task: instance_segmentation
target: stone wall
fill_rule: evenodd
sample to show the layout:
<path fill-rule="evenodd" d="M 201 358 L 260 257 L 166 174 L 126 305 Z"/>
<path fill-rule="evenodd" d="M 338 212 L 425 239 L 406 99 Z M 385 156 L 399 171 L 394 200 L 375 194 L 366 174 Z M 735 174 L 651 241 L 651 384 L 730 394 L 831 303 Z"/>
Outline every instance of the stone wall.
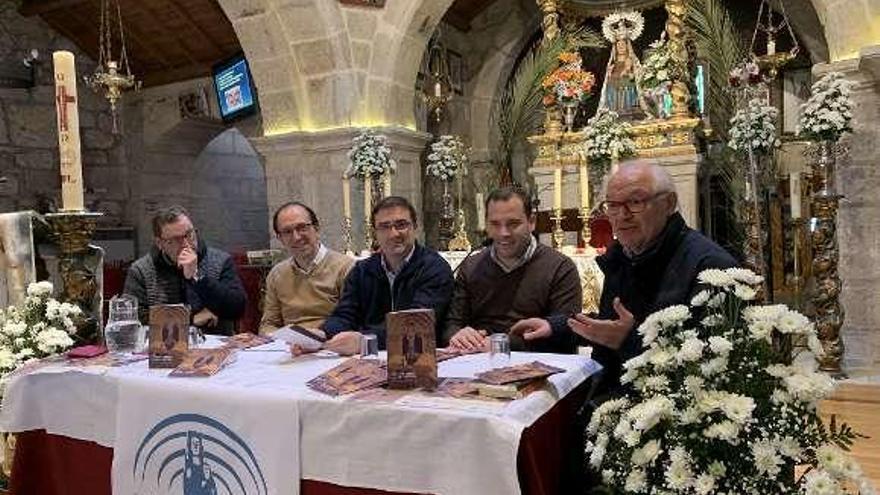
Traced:
<path fill-rule="evenodd" d="M 0 7 L 0 64 L 18 67 L 32 48 L 39 51 L 36 73 L 36 86 L 30 89 L 0 88 L 0 176 L 7 180 L 0 184 L 0 211 L 38 209 L 38 203 L 57 202 L 60 195 L 60 184 L 52 60 L 52 51 L 69 50 L 75 54 L 77 74 L 81 76 L 93 72 L 95 64 L 73 44 L 53 31 L 37 17 L 23 18 L 16 11 L 15 2 L 1 2 Z M 112 124 L 107 101 L 92 92 L 80 79 L 78 83 L 79 111 L 86 204 L 88 209 L 106 213 L 100 222 L 104 225 L 121 225 L 128 220 L 129 174 L 122 137 L 111 134 Z"/>

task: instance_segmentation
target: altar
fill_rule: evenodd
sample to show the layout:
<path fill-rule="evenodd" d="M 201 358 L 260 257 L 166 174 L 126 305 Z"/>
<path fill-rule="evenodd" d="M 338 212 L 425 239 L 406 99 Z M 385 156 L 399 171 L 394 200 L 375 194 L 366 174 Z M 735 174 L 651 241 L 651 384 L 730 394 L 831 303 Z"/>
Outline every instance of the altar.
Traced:
<path fill-rule="evenodd" d="M 334 356 L 306 356 L 291 360 L 284 345 L 273 343 L 239 352 L 237 361 L 210 378 L 169 378 L 167 370 L 151 370 L 141 361 L 122 366 L 85 366 L 60 359 L 14 376 L 7 386 L 0 422 L 3 431 L 20 432 L 12 480 L 14 493 L 64 494 L 76 486 L 76 493 L 110 494 L 111 462 L 118 463 L 136 447 L 124 438 L 140 438 L 140 431 L 148 431 L 151 424 L 139 424 L 137 411 L 157 409 L 187 413 L 210 404 L 213 418 L 224 418 L 224 411 L 237 418 L 251 418 L 238 432 L 258 454 L 260 447 L 249 430 L 276 432 L 271 449 L 290 441 L 293 448 L 280 473 L 290 484 L 281 493 L 419 493 L 451 494 L 470 493 L 507 495 L 518 493 L 558 493 L 564 453 L 570 448 L 572 416 L 582 402 L 588 380 L 600 367 L 584 356 L 519 353 L 512 354 L 512 365 L 537 360 L 566 370 L 551 377 L 546 387 L 519 400 L 505 402 L 458 399 L 415 392 L 359 398 L 326 396 L 308 388 L 305 382 L 343 361 Z M 476 354 L 443 361 L 438 368 L 440 377 L 468 377 L 489 367 L 487 354 Z M 205 440 L 202 444 L 216 476 L 231 480 L 220 459 L 219 444 Z M 268 480 L 275 459 L 256 456 L 256 462 Z M 273 415 L 272 409 L 281 406 L 297 413 Z M 173 448 L 166 462 L 177 463 Z M 281 433 L 292 427 L 289 438 Z"/>

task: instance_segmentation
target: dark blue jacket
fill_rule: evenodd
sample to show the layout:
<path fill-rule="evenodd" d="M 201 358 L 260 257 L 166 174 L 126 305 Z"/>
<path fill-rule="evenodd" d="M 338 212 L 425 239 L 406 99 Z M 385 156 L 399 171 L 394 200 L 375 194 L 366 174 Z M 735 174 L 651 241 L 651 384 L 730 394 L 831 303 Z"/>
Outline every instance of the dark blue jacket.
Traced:
<path fill-rule="evenodd" d="M 618 319 L 613 306 L 614 297 L 619 297 L 623 305 L 634 315 L 635 323 L 627 338 L 619 350 L 615 351 L 595 344 L 593 357 L 602 364 L 605 370 L 605 383 L 612 389 L 618 386 L 622 363 L 642 353 L 642 340 L 636 329 L 649 315 L 661 309 L 678 304 L 689 305 L 691 299 L 699 291 L 697 276 L 704 269 L 715 268 L 725 269 L 737 266 L 737 262 L 728 252 L 700 233 L 688 227 L 680 214 L 675 213 L 669 219 L 656 244 L 646 252 L 631 258 L 626 255 L 620 243 L 613 243 L 605 254 L 596 259 L 605 276 L 599 310 L 599 319 Z"/>
<path fill-rule="evenodd" d="M 416 243 L 412 256 L 394 280 L 394 287 L 391 287 L 381 262 L 381 254 L 377 253 L 356 263 L 349 273 L 339 302 L 322 326 L 328 338 L 340 332 L 350 330 L 377 335 L 380 348 L 386 349 L 385 315 L 390 311 L 431 308 L 435 311 L 436 330 L 444 327 L 447 310 L 451 299 L 454 282 L 450 266 L 437 252 Z"/>

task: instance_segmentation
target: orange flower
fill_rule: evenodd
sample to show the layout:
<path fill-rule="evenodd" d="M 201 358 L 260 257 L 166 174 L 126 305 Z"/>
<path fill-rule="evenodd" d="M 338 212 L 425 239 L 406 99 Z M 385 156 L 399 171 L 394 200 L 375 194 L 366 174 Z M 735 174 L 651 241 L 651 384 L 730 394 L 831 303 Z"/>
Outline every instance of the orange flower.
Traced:
<path fill-rule="evenodd" d="M 564 64 L 569 64 L 577 62 L 580 62 L 580 55 L 575 52 L 563 52 L 558 55 L 558 60 Z"/>

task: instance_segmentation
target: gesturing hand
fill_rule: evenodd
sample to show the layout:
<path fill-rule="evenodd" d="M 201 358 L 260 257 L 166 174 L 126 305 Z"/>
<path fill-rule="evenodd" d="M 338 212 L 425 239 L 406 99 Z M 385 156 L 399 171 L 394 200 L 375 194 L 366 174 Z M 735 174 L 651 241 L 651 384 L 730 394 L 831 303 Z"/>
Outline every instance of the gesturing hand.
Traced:
<path fill-rule="evenodd" d="M 634 317 L 623 305 L 618 297 L 613 300 L 613 306 L 618 316 L 617 320 L 602 320 L 590 318 L 582 314 L 578 314 L 567 320 L 572 330 L 586 339 L 605 346 L 615 350 L 619 349 L 634 326 Z"/>
<path fill-rule="evenodd" d="M 177 260 L 178 267 L 183 271 L 184 278 L 188 280 L 193 278 L 196 275 L 198 267 L 198 259 L 194 250 L 187 246 L 182 249 L 179 254 Z"/>
<path fill-rule="evenodd" d="M 527 341 L 549 337 L 552 333 L 551 327 L 548 321 L 542 318 L 527 318 L 517 322 L 510 328 L 509 333 L 512 335 L 521 335 L 524 340 Z"/>

